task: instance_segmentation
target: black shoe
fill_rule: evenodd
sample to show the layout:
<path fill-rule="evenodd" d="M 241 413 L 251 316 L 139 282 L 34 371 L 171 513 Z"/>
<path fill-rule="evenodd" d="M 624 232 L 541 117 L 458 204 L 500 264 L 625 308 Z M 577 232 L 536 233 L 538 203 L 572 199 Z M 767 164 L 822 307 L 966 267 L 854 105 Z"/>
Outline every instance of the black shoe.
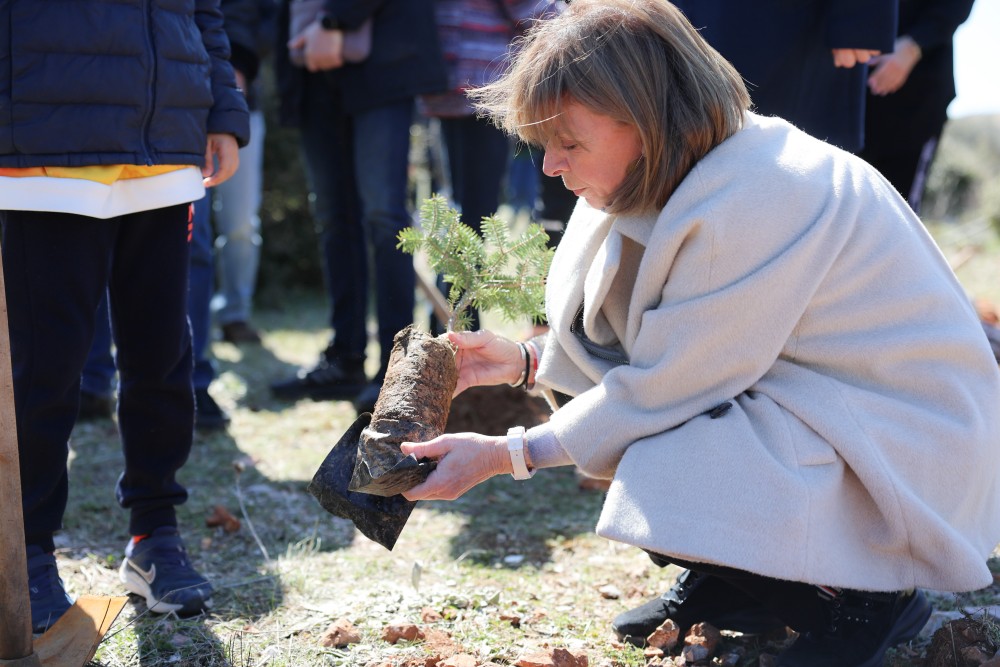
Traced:
<path fill-rule="evenodd" d="M 221 325 L 222 339 L 227 342 L 235 344 L 247 343 L 254 344 L 261 344 L 262 340 L 259 332 L 246 321 L 233 321 Z"/>
<path fill-rule="evenodd" d="M 683 637 L 691 626 L 700 622 L 707 622 L 717 628 L 751 634 L 761 634 L 785 627 L 785 623 L 758 602 L 739 589 L 717 577 L 686 570 L 677 578 L 673 587 L 661 596 L 634 609 L 619 614 L 611 625 L 619 639 L 641 647 L 645 646 L 647 637 L 669 618 L 675 622 Z"/>
<path fill-rule="evenodd" d="M 292 400 L 307 397 L 316 400 L 351 400 L 363 390 L 367 381 L 363 367 L 364 359 L 345 360 L 336 356 L 328 349 L 322 355 L 318 364 L 312 370 L 301 369 L 294 378 L 274 383 L 270 387 L 273 395 L 279 398 Z"/>
<path fill-rule="evenodd" d="M 374 380 L 365 387 L 353 400 L 354 407 L 358 415 L 365 413 L 374 413 L 375 405 L 380 394 L 383 384 L 383 380 Z"/>
<path fill-rule="evenodd" d="M 800 635 L 791 646 L 777 658 L 778 667 L 877 667 L 883 664 L 884 656 L 888 649 L 917 636 L 931 614 L 931 605 L 921 591 L 902 593 L 877 593 L 843 590 L 836 594 L 821 594 L 829 608 L 828 624 L 823 630 L 806 632 Z"/>
<path fill-rule="evenodd" d="M 225 429 L 230 421 L 229 415 L 219 406 L 206 389 L 195 389 L 194 393 L 195 399 L 195 428 L 200 431 L 213 431 Z"/>
<path fill-rule="evenodd" d="M 106 419 L 110 419 L 114 411 L 114 400 L 112 396 L 104 394 L 96 394 L 81 390 L 79 398 L 80 400 L 77 421 L 92 421 Z"/>

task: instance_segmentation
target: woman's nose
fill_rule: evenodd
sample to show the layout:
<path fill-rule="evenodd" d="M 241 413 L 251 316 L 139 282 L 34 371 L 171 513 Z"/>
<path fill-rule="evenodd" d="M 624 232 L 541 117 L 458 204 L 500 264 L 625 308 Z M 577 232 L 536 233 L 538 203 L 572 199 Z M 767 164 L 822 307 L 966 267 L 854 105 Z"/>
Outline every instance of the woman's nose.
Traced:
<path fill-rule="evenodd" d="M 548 150 L 544 153 L 542 171 L 546 176 L 553 177 L 560 175 L 566 171 L 566 163 L 564 158 L 555 151 Z"/>

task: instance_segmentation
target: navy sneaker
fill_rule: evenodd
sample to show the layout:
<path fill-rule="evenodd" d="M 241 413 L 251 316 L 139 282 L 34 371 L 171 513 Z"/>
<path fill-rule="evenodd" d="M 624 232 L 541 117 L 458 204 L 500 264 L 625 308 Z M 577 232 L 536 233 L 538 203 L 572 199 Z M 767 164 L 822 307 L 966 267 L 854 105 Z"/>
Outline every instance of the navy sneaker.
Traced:
<path fill-rule="evenodd" d="M 931 614 L 931 605 L 921 590 L 892 593 L 876 593 L 848 590 L 818 589 L 827 609 L 826 627 L 801 634 L 790 647 L 777 657 L 778 667 L 880 667 L 889 648 L 912 639 L 918 635 Z"/>
<path fill-rule="evenodd" d="M 73 601 L 66 593 L 63 582 L 59 576 L 55 556 L 51 553 L 47 553 L 40 547 L 28 544 L 26 552 L 27 558 L 29 594 L 32 618 L 32 632 L 38 634 L 43 633 L 61 617 L 72 605 Z"/>
<path fill-rule="evenodd" d="M 183 542 L 174 526 L 157 528 L 152 534 L 140 539 L 132 538 L 125 550 L 125 559 L 119 571 L 120 579 L 129 591 L 145 598 L 148 609 L 155 613 L 163 614 L 173 612 L 182 617 L 200 614 L 212 607 L 212 586 L 191 566 Z"/>

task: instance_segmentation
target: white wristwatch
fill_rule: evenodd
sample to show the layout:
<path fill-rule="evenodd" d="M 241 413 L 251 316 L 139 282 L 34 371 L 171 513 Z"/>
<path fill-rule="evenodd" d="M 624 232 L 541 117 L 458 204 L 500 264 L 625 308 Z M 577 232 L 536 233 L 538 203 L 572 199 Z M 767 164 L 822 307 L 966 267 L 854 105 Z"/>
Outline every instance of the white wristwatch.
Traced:
<path fill-rule="evenodd" d="M 512 466 L 512 477 L 516 480 L 523 480 L 530 479 L 535 474 L 535 470 L 528 471 L 524 456 L 524 448 L 526 439 L 525 434 L 525 428 L 521 426 L 509 428 L 507 435 L 507 447 Z"/>

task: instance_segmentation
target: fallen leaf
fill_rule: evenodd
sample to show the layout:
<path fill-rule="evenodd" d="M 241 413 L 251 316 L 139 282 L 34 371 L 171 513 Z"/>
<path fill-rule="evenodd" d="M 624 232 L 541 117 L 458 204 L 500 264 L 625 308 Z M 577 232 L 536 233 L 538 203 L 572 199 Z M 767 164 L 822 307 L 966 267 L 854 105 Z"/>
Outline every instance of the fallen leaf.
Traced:
<path fill-rule="evenodd" d="M 222 505 L 216 505 L 212 513 L 205 520 L 206 526 L 211 528 L 222 527 L 225 533 L 233 533 L 239 531 L 241 527 L 241 523 L 239 519 L 234 516 Z"/>

